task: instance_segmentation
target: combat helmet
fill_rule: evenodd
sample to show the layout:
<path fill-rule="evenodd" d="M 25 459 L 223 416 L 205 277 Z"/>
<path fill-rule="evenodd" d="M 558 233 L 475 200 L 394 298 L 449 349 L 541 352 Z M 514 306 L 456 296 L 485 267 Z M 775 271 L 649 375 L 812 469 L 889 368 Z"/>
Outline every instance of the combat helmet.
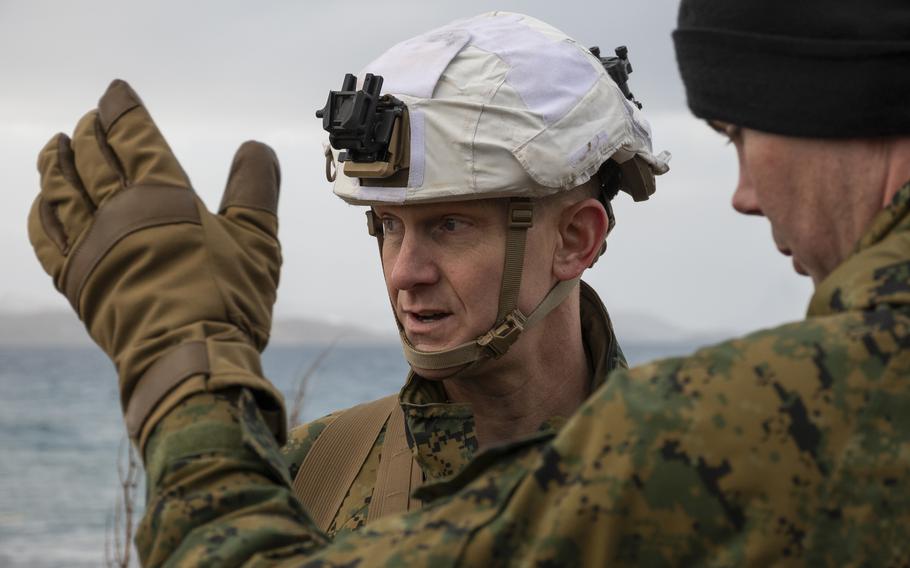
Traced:
<path fill-rule="evenodd" d="M 341 91 L 331 91 L 325 107 L 317 112 L 330 136 L 326 151 L 326 176 L 334 185 L 334 193 L 349 203 L 359 205 L 401 205 L 492 198 L 509 198 L 509 209 L 506 254 L 496 323 L 489 331 L 474 340 L 449 349 L 430 352 L 416 349 L 406 336 L 401 322 L 396 318 L 406 359 L 412 366 L 425 369 L 465 368 L 504 354 L 526 328 L 540 320 L 568 296 L 578 279 L 558 283 L 529 315 L 517 308 L 527 228 L 533 225 L 534 200 L 573 189 L 599 176 L 612 228 L 613 217 L 609 202 L 618 187 L 640 202 L 655 192 L 654 176 L 668 171 L 669 153 L 652 154 L 650 127 L 625 83 L 631 68 L 624 48 L 617 48 L 617 56 L 601 58 L 598 48 L 586 48 L 553 27 L 523 14 L 493 12 L 457 21 L 399 43 L 364 68 L 359 78 L 347 75 Z M 368 229 L 382 247 L 382 227 L 372 210 L 367 211 Z"/>

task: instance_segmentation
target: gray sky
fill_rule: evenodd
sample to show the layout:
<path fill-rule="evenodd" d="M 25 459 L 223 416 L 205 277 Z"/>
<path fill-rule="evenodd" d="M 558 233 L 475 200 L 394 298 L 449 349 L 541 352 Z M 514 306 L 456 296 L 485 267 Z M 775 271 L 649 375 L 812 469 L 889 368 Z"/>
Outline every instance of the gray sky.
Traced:
<path fill-rule="evenodd" d="M 766 220 L 738 216 L 729 205 L 736 178 L 736 156 L 720 137 L 688 114 L 669 36 L 676 18 L 677 0 L 591 2 L 587 0 L 482 2 L 478 1 L 293 2 L 163 1 L 159 2 L 0 0 L 0 175 L 5 203 L 0 209 L 0 265 L 0 311 L 67 307 L 35 260 L 27 238 L 26 215 L 38 187 L 36 153 L 56 131 L 71 132 L 81 114 L 91 109 L 112 78 L 127 79 L 143 98 L 206 203 L 217 206 L 234 150 L 243 141 L 254 137 L 275 147 L 284 170 L 280 215 L 285 262 L 276 314 L 354 323 L 385 330 L 392 326 L 375 244 L 366 233 L 363 212 L 336 199 L 324 177 L 321 145 L 324 137 L 313 111 L 324 104 L 328 89 L 337 89 L 345 72 L 355 72 L 393 44 L 454 19 L 496 9 L 519 11 L 542 19 L 588 45 L 600 45 L 606 53 L 619 44 L 628 44 L 634 69 L 630 84 L 652 125 L 655 149 L 672 152 L 671 172 L 658 179 L 658 192 L 648 203 L 634 204 L 623 193 L 615 205 L 618 222 L 606 255 L 586 279 L 600 291 L 611 311 L 654 314 L 684 329 L 743 331 L 801 317 L 811 292 L 811 282 L 794 274 L 789 261 L 775 252 Z"/>

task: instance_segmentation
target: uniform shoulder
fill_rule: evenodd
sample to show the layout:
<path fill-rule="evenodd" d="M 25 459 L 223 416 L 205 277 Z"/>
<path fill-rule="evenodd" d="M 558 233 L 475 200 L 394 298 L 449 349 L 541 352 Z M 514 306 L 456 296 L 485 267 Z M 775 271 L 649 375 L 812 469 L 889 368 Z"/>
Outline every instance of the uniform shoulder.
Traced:
<path fill-rule="evenodd" d="M 786 361 L 812 359 L 818 347 L 844 341 L 855 323 L 853 314 L 843 313 L 835 315 L 796 321 L 761 330 L 700 348 L 688 355 L 657 360 L 646 364 L 637 366 L 625 372 L 637 378 L 655 377 L 672 375 L 679 376 L 695 374 L 717 376 L 739 374 L 744 370 L 761 375 L 765 367 Z"/>

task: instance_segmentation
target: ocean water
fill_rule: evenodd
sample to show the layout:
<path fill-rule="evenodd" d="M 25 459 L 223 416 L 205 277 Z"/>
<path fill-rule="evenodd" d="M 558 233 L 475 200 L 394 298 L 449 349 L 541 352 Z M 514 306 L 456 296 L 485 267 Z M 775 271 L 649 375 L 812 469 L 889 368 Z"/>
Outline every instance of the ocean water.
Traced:
<path fill-rule="evenodd" d="M 100 350 L 92 348 L 0 348 L 0 567 L 71 567 L 104 565 L 105 540 L 118 491 L 117 460 L 124 434 L 113 366 Z M 398 391 L 408 369 L 397 346 L 337 346 L 331 350 L 308 382 L 301 418 L 306 422 L 332 411 Z M 262 361 L 267 375 L 289 398 L 301 376 L 322 351 L 321 347 L 275 346 L 266 351 Z M 624 345 L 625 352 L 632 364 L 655 358 L 689 352 L 692 345 Z M 137 502 L 144 502 L 143 487 L 139 488 Z"/>

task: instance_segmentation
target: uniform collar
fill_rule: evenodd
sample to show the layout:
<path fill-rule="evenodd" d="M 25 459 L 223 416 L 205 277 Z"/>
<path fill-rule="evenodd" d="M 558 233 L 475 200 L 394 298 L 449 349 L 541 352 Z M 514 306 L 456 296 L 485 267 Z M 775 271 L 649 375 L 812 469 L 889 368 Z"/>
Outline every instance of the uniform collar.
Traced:
<path fill-rule="evenodd" d="M 400 402 L 406 418 L 408 441 L 417 460 L 428 480 L 445 479 L 457 473 L 472 460 L 478 449 L 473 413 L 470 404 L 448 402 L 441 382 L 424 379 L 412 372 L 400 394 Z M 602 384 L 611 370 L 617 367 L 627 367 L 626 362 L 616 340 L 607 310 L 594 290 L 581 281 L 580 312 L 585 352 L 593 372 L 592 391 Z M 543 422 L 538 434 L 556 432 L 565 421 L 564 417 L 555 416 Z"/>
<path fill-rule="evenodd" d="M 910 181 L 897 192 L 890 205 L 876 216 L 850 256 L 818 285 L 809 306 L 808 317 L 814 317 L 854 310 L 869 310 L 880 304 L 901 305 L 910 305 Z"/>

